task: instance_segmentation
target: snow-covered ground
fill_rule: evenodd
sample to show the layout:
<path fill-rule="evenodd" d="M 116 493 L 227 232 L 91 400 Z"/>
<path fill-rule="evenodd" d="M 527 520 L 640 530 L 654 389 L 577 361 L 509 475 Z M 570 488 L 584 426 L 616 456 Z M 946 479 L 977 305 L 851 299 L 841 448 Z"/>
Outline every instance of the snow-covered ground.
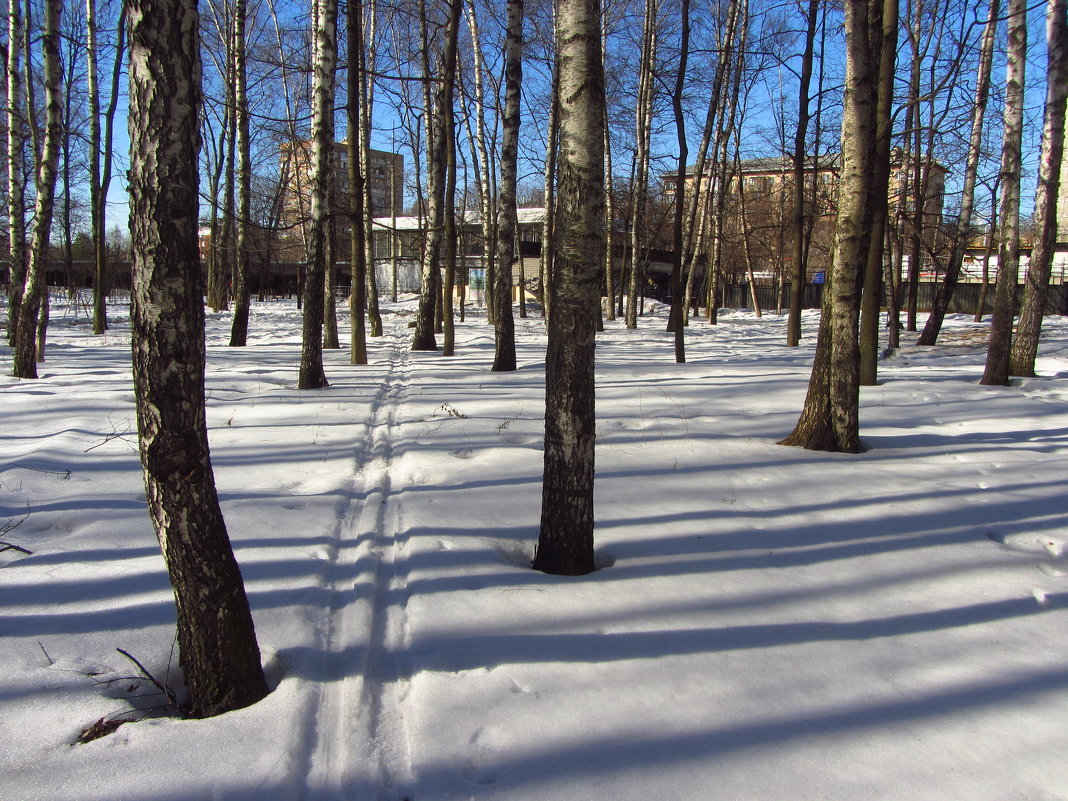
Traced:
<path fill-rule="evenodd" d="M 87 744 L 72 744 L 96 720 L 155 702 L 122 647 L 158 678 L 175 678 L 173 601 L 146 511 L 137 454 L 125 311 L 114 307 L 110 334 L 91 337 L 84 312 L 55 306 L 47 361 L 37 382 L 0 377 L 0 525 L 23 522 L 0 538 L 33 551 L 0 553 L 0 798 L 9 801 L 493 799 L 750 801 L 865 800 L 1051 801 L 1068 797 L 1068 320 L 1049 320 L 1037 377 L 1005 388 L 981 387 L 984 327 L 953 317 L 942 346 L 904 349 L 882 365 L 881 384 L 862 392 L 863 456 L 831 455 L 777 446 L 796 421 L 806 387 L 816 318 L 807 316 L 805 346 L 787 349 L 782 317 L 727 311 L 716 328 L 697 321 L 687 330 L 688 365 L 675 365 L 662 308 L 633 331 L 611 322 L 598 343 L 597 573 L 581 578 L 548 577 L 527 568 L 537 535 L 540 498 L 544 335 L 537 317 L 519 322 L 519 372 L 491 374 L 492 332 L 481 319 L 458 325 L 456 357 L 408 352 L 410 304 L 389 309 L 385 338 L 371 341 L 371 366 L 352 367 L 344 350 L 326 353 L 327 390 L 298 392 L 299 324 L 291 302 L 255 304 L 248 348 L 227 349 L 228 316 L 209 315 L 208 413 L 214 466 L 230 534 L 243 571 L 273 692 L 256 706 L 210 720 L 147 719 Z"/>

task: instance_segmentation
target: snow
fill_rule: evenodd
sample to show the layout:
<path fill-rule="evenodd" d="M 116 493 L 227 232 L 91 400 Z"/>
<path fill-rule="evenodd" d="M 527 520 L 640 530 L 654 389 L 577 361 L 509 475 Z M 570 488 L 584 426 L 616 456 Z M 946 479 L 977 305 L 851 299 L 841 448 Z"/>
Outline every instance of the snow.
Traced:
<path fill-rule="evenodd" d="M 688 364 L 676 366 L 659 305 L 633 332 L 612 321 L 598 340 L 597 572 L 582 578 L 549 577 L 529 570 L 540 510 L 544 335 L 540 317 L 517 320 L 519 372 L 491 373 L 493 333 L 478 315 L 457 326 L 457 356 L 409 352 L 411 301 L 387 307 L 385 338 L 370 341 L 370 366 L 350 366 L 347 351 L 326 352 L 327 390 L 298 391 L 299 319 L 291 301 L 254 304 L 249 347 L 227 348 L 229 316 L 209 313 L 208 414 L 213 461 L 229 532 L 246 581 L 272 694 L 253 707 L 201 722 L 156 716 L 84 745 L 73 741 L 96 720 L 155 702 L 122 647 L 158 678 L 177 682 L 173 599 L 147 515 L 137 454 L 126 311 L 113 306 L 109 334 L 93 338 L 84 311 L 60 303 L 53 308 L 48 357 L 36 382 L 0 377 L 0 523 L 23 521 L 0 538 L 33 551 L 0 553 L 0 795 L 7 801 L 380 799 L 805 801 L 819 799 L 1068 800 L 1068 492 L 1068 319 L 1049 318 L 1036 377 L 1002 388 L 980 387 L 986 325 L 953 316 L 938 347 L 907 346 L 881 364 L 881 383 L 862 390 L 862 456 L 815 453 L 776 445 L 792 428 L 804 398 L 817 318 L 807 315 L 803 348 L 786 348 L 784 317 L 725 311 L 715 328 L 695 320 L 687 332 Z"/>

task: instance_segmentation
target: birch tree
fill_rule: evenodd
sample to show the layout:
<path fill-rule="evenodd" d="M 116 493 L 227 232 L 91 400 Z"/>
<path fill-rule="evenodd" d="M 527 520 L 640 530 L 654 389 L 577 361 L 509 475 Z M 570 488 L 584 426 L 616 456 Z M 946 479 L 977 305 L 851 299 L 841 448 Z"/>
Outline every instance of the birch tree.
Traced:
<path fill-rule="evenodd" d="M 337 0 L 315 0 L 313 10 L 314 61 L 312 120 L 312 180 L 310 208 L 308 262 L 303 297 L 302 353 L 297 385 L 300 390 L 322 388 L 328 385 L 323 366 L 322 339 L 324 312 L 324 286 L 328 246 L 327 242 L 330 198 L 331 153 L 333 145 L 333 113 L 335 90 L 335 70 L 337 58 Z"/>
<path fill-rule="evenodd" d="M 440 265 L 441 226 L 443 222 L 440 209 L 444 182 L 444 157 L 439 152 L 436 140 L 439 134 L 436 128 L 435 93 L 432 89 L 431 53 L 428 12 L 425 0 L 419 0 L 419 24 L 421 40 L 420 54 L 422 65 L 423 120 L 426 136 L 425 213 L 421 207 L 420 212 L 428 228 L 423 246 L 421 265 L 422 278 L 411 350 L 416 351 L 433 351 L 437 349 L 434 320 L 440 299 L 441 284 Z"/>
<path fill-rule="evenodd" d="M 635 130 L 636 134 L 630 216 L 630 269 L 625 324 L 627 328 L 637 328 L 639 281 L 639 254 L 642 243 L 642 229 L 648 188 L 653 100 L 655 92 L 655 64 L 657 56 L 657 0 L 645 0 L 639 68 L 639 81 L 635 112 Z"/>
<path fill-rule="evenodd" d="M 500 178 L 496 267 L 493 286 L 494 306 L 495 355 L 492 371 L 514 371 L 516 367 L 515 333 L 511 297 L 512 264 L 514 260 L 517 223 L 516 194 L 522 72 L 523 20 L 524 0 L 507 0 L 507 26 L 505 50 L 505 101 L 502 121 L 503 133 Z M 524 288 L 521 284 L 519 291 L 522 305 Z"/>
<path fill-rule="evenodd" d="M 443 221 L 444 251 L 444 288 L 442 298 L 443 344 L 442 353 L 445 357 L 454 355 L 455 339 L 453 303 L 458 247 L 458 232 L 456 218 L 457 155 L 455 121 L 455 80 L 459 29 L 463 13 L 463 0 L 448 0 L 449 13 L 445 33 L 445 46 L 443 54 L 443 71 L 440 90 L 438 112 L 440 130 L 439 147 L 443 149 L 445 175 L 441 209 Z"/>
<path fill-rule="evenodd" d="M 27 259 L 25 204 L 25 167 L 26 129 L 23 101 L 22 67 L 21 63 L 23 30 L 20 0 L 9 0 L 7 18 L 8 45 L 7 50 L 6 114 L 7 132 L 7 213 L 9 274 L 8 339 L 10 345 L 14 347 L 18 315 L 22 304 L 22 294 L 25 282 Z"/>
<path fill-rule="evenodd" d="M 104 207 L 101 201 L 101 187 L 99 154 L 101 150 L 100 114 L 101 108 L 98 78 L 98 60 L 99 46 L 97 35 L 96 0 L 86 0 L 86 62 L 89 111 L 89 177 L 91 226 L 94 243 L 103 241 L 104 221 L 103 217 Z M 95 253 L 97 263 L 94 271 L 93 292 L 93 334 L 102 334 L 107 328 L 105 297 L 106 263 L 100 257 L 102 253 Z"/>
<path fill-rule="evenodd" d="M 350 323 L 350 363 L 356 365 L 368 364 L 366 320 L 366 295 L 368 264 L 367 251 L 365 246 L 366 228 L 364 224 L 365 210 L 364 175 L 361 142 L 362 91 L 363 7 L 362 0 L 349 0 L 346 19 L 349 59 L 347 77 L 347 99 L 348 195 L 350 216 L 350 264 L 351 268 Z"/>
<path fill-rule="evenodd" d="M 372 0 L 365 5 L 366 19 L 364 24 L 363 45 L 357 53 L 362 77 L 358 87 L 361 111 L 359 122 L 359 138 L 361 169 L 364 180 L 363 190 L 364 194 L 363 204 L 365 212 L 363 217 L 366 272 L 366 311 L 371 337 L 383 336 L 383 324 L 380 310 L 377 274 L 374 268 L 373 206 L 371 194 L 371 182 L 365 179 L 371 170 L 371 138 L 376 80 L 377 48 L 377 3 Z M 393 205 L 393 194 L 391 190 L 390 198 L 391 210 Z M 390 175 L 395 177 L 395 170 L 390 167 Z"/>
<path fill-rule="evenodd" d="M 791 347 L 799 346 L 802 334 L 801 323 L 803 293 L 807 278 L 805 242 L 806 225 L 805 202 L 805 168 L 811 100 L 810 96 L 815 48 L 815 39 L 821 0 L 808 0 L 804 45 L 800 75 L 798 114 L 794 137 L 792 158 L 792 219 L 793 239 L 791 255 L 792 264 L 791 289 L 787 333 L 787 345 Z"/>
<path fill-rule="evenodd" d="M 541 250 L 539 262 L 539 274 L 542 293 L 543 313 L 547 323 L 551 313 L 552 294 L 551 287 L 553 281 L 555 246 L 557 239 L 557 200 L 556 196 L 559 150 L 560 127 L 559 58 L 555 55 L 552 67 L 551 92 L 546 139 L 546 148 L 543 175 L 545 213 L 541 233 Z M 554 32 L 557 20 L 554 12 Z"/>
<path fill-rule="evenodd" d="M 594 341 L 598 318 L 599 276 L 603 249 L 605 93 L 601 45 L 599 0 L 559 0 L 557 45 L 559 64 L 559 93 L 561 138 L 558 195 L 562 239 L 555 253 L 547 348 L 544 472 L 539 540 L 533 565 L 536 570 L 559 575 L 584 575 L 594 570 L 593 529 L 594 441 L 595 437 Z"/>
<path fill-rule="evenodd" d="M 895 49 L 897 30 L 897 0 L 847 0 L 845 5 L 846 77 L 841 136 L 842 168 L 839 191 L 834 252 L 829 286 L 825 287 L 823 312 L 805 405 L 793 432 L 781 443 L 810 449 L 854 453 L 862 449 L 859 434 L 859 350 L 858 325 L 861 279 L 872 247 L 882 247 L 869 236 L 873 212 L 873 195 L 888 192 L 885 180 L 880 184 L 876 177 L 889 174 L 874 163 L 877 157 L 880 98 L 885 82 L 880 80 L 880 70 L 893 67 L 893 59 L 883 55 Z"/>
<path fill-rule="evenodd" d="M 207 717 L 253 704 L 268 693 L 248 602 L 220 509 L 208 449 L 204 397 L 205 350 L 203 293 L 197 239 L 200 67 L 197 6 L 195 0 L 130 0 L 128 10 L 130 38 L 130 182 L 133 283 L 131 316 L 134 380 L 140 449 L 149 513 L 167 566 L 177 606 L 179 659 L 190 694 L 193 717 Z"/>
<path fill-rule="evenodd" d="M 898 17 L 896 0 L 888 0 L 882 18 L 879 57 L 875 78 L 877 82 L 874 115 L 874 140 L 871 145 L 871 176 L 870 207 L 866 229 L 868 239 L 862 273 L 862 291 L 860 311 L 858 380 L 860 385 L 871 386 L 877 384 L 877 375 L 880 314 L 883 292 L 884 253 L 889 211 L 888 196 L 890 169 L 892 127 L 891 109 L 893 103 Z M 922 224 L 922 203 L 920 194 L 915 201 L 920 208 L 920 219 Z"/>
<path fill-rule="evenodd" d="M 234 37 L 232 76 L 234 83 L 234 117 L 236 128 L 237 165 L 236 169 L 237 191 L 236 248 L 233 276 L 233 315 L 230 346 L 246 346 L 250 309 L 250 266 L 251 188 L 252 172 L 247 70 L 247 0 L 234 0 Z"/>
<path fill-rule="evenodd" d="M 41 38 L 42 57 L 44 77 L 45 126 L 41 152 L 36 171 L 36 197 L 32 244 L 29 263 L 21 295 L 22 301 L 15 323 L 15 339 L 13 349 L 13 375 L 20 378 L 37 378 L 36 362 L 39 350 L 38 339 L 38 315 L 46 290 L 46 270 L 49 251 L 63 124 L 62 75 L 59 28 L 63 5 L 62 0 L 47 0 L 44 7 L 44 27 Z"/>
<path fill-rule="evenodd" d="M 1010 374 L 1020 376 L 1034 376 L 1036 359 L 1057 235 L 1058 199 L 1061 182 L 1066 177 L 1062 175 L 1066 104 L 1068 96 L 1068 19 L 1066 15 L 1067 0 L 1047 0 L 1047 87 L 1041 148 L 1039 181 L 1035 209 L 1035 226 L 1037 231 L 1026 278 L 1024 299 L 1010 358 Z"/>
<path fill-rule="evenodd" d="M 490 322 L 495 324 L 495 297 L 494 293 L 497 249 L 497 227 L 495 194 L 494 165 L 491 159 L 487 131 L 485 101 L 486 69 L 483 56 L 481 30 L 475 0 L 469 0 L 465 6 L 472 51 L 473 94 L 474 114 L 465 114 L 465 122 L 471 144 L 478 156 L 473 161 L 481 217 L 483 261 L 486 267 L 486 295 L 487 315 Z"/>
<path fill-rule="evenodd" d="M 1008 32 L 1006 62 L 1006 84 L 1003 117 L 1003 132 L 1000 177 L 1000 232 L 998 244 L 998 268 L 988 353 L 981 385 L 1008 385 L 1012 335 L 1018 278 L 1020 231 L 1020 199 L 1024 96 L 1027 50 L 1027 0 L 1008 0 Z"/>
<path fill-rule="evenodd" d="M 972 107 L 969 142 L 964 175 L 960 210 L 957 219 L 954 238 L 943 281 L 937 286 L 929 315 L 917 344 L 927 346 L 935 345 L 943 322 L 960 275 L 974 212 L 975 191 L 982 148 L 983 127 L 989 98 L 994 46 L 1001 0 L 990 0 L 980 51 L 976 77 L 975 99 Z"/>
<path fill-rule="evenodd" d="M 673 227 L 673 258 L 670 278 L 671 300 L 668 329 L 674 333 L 674 347 L 676 363 L 686 363 L 683 317 L 683 297 L 681 276 L 682 272 L 684 240 L 685 175 L 688 151 L 683 103 L 683 97 L 690 44 L 690 0 L 682 0 L 680 12 L 681 19 L 680 52 L 672 101 L 679 153 L 675 187 L 675 197 Z"/>

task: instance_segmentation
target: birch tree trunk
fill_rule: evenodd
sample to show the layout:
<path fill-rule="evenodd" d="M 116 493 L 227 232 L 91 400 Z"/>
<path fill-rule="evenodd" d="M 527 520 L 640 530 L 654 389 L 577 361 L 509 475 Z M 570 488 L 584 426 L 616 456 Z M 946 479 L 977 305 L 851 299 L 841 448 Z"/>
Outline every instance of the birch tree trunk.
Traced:
<path fill-rule="evenodd" d="M 1047 88 L 1042 139 L 1039 182 L 1035 211 L 1036 238 L 1031 256 L 1017 331 L 1010 358 L 1010 374 L 1020 376 L 1034 376 L 1040 334 L 1057 235 L 1058 197 L 1061 181 L 1065 179 L 1061 174 L 1063 161 L 1066 101 L 1068 97 L 1068 19 L 1066 15 L 1066 0 L 1047 0 Z"/>
<path fill-rule="evenodd" d="M 200 68 L 196 3 L 192 0 L 130 0 L 130 185 L 133 264 L 132 326 L 133 368 L 140 448 L 148 508 L 173 586 L 178 616 L 179 659 L 191 697 L 192 716 L 205 717 L 250 705 L 266 696 L 267 688 L 243 582 L 228 539 L 215 488 L 207 440 L 204 399 L 204 307 L 197 238 Z"/>
<path fill-rule="evenodd" d="M 559 105 L 559 58 L 554 61 L 552 75 L 552 96 L 550 100 L 549 118 L 547 131 L 544 173 L 544 192 L 545 214 L 542 227 L 541 248 L 539 263 L 543 315 L 548 325 L 548 319 L 551 314 L 551 286 L 553 282 L 555 246 L 557 236 L 556 225 L 557 202 L 556 197 L 557 166 L 559 151 L 560 112 Z"/>
<path fill-rule="evenodd" d="M 807 281 L 807 267 L 805 257 L 806 216 L 805 211 L 805 167 L 810 110 L 810 96 L 815 42 L 820 0 L 809 0 L 806 22 L 805 44 L 800 75 L 798 118 L 794 136 L 794 150 L 792 156 L 792 226 L 793 230 L 791 290 L 787 334 L 787 346 L 799 347 L 802 335 L 801 322 L 804 289 Z M 817 173 L 813 169 L 813 180 Z"/>
<path fill-rule="evenodd" d="M 14 347 L 18 316 L 21 308 L 27 268 L 27 252 L 24 187 L 25 177 L 25 136 L 26 126 L 22 103 L 23 94 L 21 61 L 23 30 L 21 14 L 21 0 L 9 0 L 7 20 L 8 43 L 7 54 L 7 98 L 6 117 L 7 125 L 8 219 L 9 297 L 8 342 Z"/>
<path fill-rule="evenodd" d="M 740 0 L 737 10 L 737 45 L 725 67 L 724 86 L 732 86 L 723 95 L 713 149 L 716 177 L 713 181 L 710 252 L 706 301 L 708 323 L 717 325 L 720 290 L 719 279 L 721 271 L 725 224 L 727 216 L 727 200 L 731 177 L 727 155 L 737 119 L 738 102 L 741 95 L 741 83 L 750 23 L 749 0 Z"/>
<path fill-rule="evenodd" d="M 95 265 L 93 285 L 93 334 L 103 334 L 107 329 L 105 291 L 106 275 L 106 260 L 100 258 L 105 252 L 101 246 L 104 239 L 104 205 L 101 201 L 100 157 L 101 147 L 101 137 L 100 122 L 101 108 L 98 78 L 98 50 L 96 8 L 96 0 L 86 0 L 86 79 L 89 108 L 89 143 L 90 223 L 94 245 Z"/>
<path fill-rule="evenodd" d="M 1008 0 L 1008 34 L 1006 60 L 1006 80 L 1000 177 L 1001 195 L 999 214 L 1001 225 L 998 247 L 998 267 L 989 347 L 983 376 L 980 383 L 984 385 L 1003 386 L 1008 384 L 1012 333 L 1018 277 L 1020 230 L 1019 225 L 1024 92 L 1027 49 L 1027 0 Z"/>
<path fill-rule="evenodd" d="M 656 0 L 646 0 L 645 4 L 641 52 L 639 66 L 639 83 L 635 115 L 636 130 L 634 179 L 631 189 L 630 271 L 625 319 L 626 328 L 637 328 L 638 306 L 638 294 L 641 289 L 639 278 L 639 254 L 642 242 L 642 232 L 647 193 L 650 152 L 652 105 L 655 92 L 654 77 L 656 54 L 656 39 L 657 9 Z"/>
<path fill-rule="evenodd" d="M 505 102 L 502 120 L 503 133 L 501 161 L 496 269 L 493 283 L 494 303 L 495 358 L 492 367 L 492 371 L 514 371 L 516 367 L 516 349 L 511 297 L 512 264 L 516 256 L 515 247 L 517 224 L 516 194 L 522 73 L 523 18 L 524 7 L 523 0 L 507 0 L 507 28 L 505 50 Z M 522 304 L 524 288 L 521 284 L 519 291 Z"/>
<path fill-rule="evenodd" d="M 917 344 L 927 346 L 935 345 L 961 271 L 964 253 L 967 244 L 972 222 L 979 161 L 982 153 L 983 126 L 989 97 L 994 45 L 1001 0 L 990 0 L 988 13 L 983 35 L 976 81 L 975 99 L 972 111 L 971 127 L 960 209 L 958 216 L 955 235 L 947 265 L 944 280 L 938 285 L 928 318 Z"/>
<path fill-rule="evenodd" d="M 458 35 L 463 12 L 461 0 L 449 0 L 449 16 L 445 33 L 446 39 L 443 57 L 443 80 L 441 91 L 439 109 L 441 132 L 439 143 L 444 150 L 445 170 L 445 183 L 443 200 L 445 273 L 442 300 L 443 343 L 442 356 L 453 356 L 455 351 L 455 338 L 453 300 L 456 272 L 458 237 L 456 218 L 455 199 L 457 178 L 454 97 L 457 60 Z"/>
<path fill-rule="evenodd" d="M 250 307 L 249 273 L 250 269 L 251 179 L 252 175 L 247 77 L 246 38 L 247 0 L 234 0 L 234 43 L 233 70 L 236 126 L 238 207 L 236 225 L 236 257 L 233 276 L 233 315 L 230 346 L 245 346 L 247 341 Z"/>
<path fill-rule="evenodd" d="M 688 200 L 689 204 L 687 215 L 688 223 L 685 228 L 683 249 L 687 259 L 685 295 L 684 324 L 689 324 L 689 308 L 694 295 L 693 289 L 696 278 L 698 259 L 703 250 L 706 239 L 705 234 L 708 222 L 711 192 L 704 187 L 704 179 L 709 151 L 717 119 L 723 104 L 723 87 L 731 70 L 740 14 L 740 0 L 730 0 L 727 12 L 726 28 L 722 39 L 704 124 Z M 695 314 L 699 303 L 695 303 Z"/>
<path fill-rule="evenodd" d="M 892 125 L 891 111 L 893 102 L 898 23 L 898 0 L 887 0 L 884 5 L 882 16 L 881 48 L 876 78 L 875 128 L 872 146 L 872 167 L 869 221 L 866 226 L 868 239 L 865 263 L 863 267 L 863 284 L 860 313 L 859 348 L 859 385 L 870 386 L 877 384 L 880 313 L 883 291 L 884 252 L 889 210 L 888 195 L 890 168 Z M 922 201 L 918 199 L 917 203 L 922 212 Z"/>
<path fill-rule="evenodd" d="M 21 294 L 22 302 L 15 324 L 15 340 L 13 348 L 13 375 L 20 378 L 37 378 L 36 364 L 38 349 L 38 316 L 47 285 L 46 271 L 52 224 L 61 142 L 63 133 L 62 68 L 60 53 L 60 34 L 59 27 L 63 4 L 61 0 L 47 0 L 44 7 L 44 29 L 41 37 L 44 77 L 45 127 L 40 160 L 36 172 L 36 196 L 33 236 L 30 260 Z"/>
<path fill-rule="evenodd" d="M 683 105 L 686 72 L 689 53 L 690 19 L 690 0 L 682 0 L 680 12 L 681 21 L 680 52 L 672 101 L 679 153 L 675 189 L 675 202 L 673 226 L 673 248 L 674 254 L 670 279 L 671 299 L 668 330 L 674 333 L 675 362 L 681 364 L 686 362 L 683 316 L 684 302 L 682 286 L 682 276 L 684 237 L 685 178 L 688 155 L 686 128 Z"/>
<path fill-rule="evenodd" d="M 430 90 L 433 73 L 431 68 L 427 13 L 425 0 L 419 4 L 422 45 L 420 49 L 423 62 L 423 84 L 424 122 L 426 130 L 427 166 L 426 191 L 427 200 L 425 217 L 427 228 L 422 257 L 422 281 L 411 350 L 416 351 L 432 351 L 437 349 L 435 333 L 435 314 L 441 301 L 440 253 L 443 227 L 443 211 L 445 175 L 444 147 L 437 142 L 440 137 L 436 99 L 441 89 L 434 93 Z"/>
<path fill-rule="evenodd" d="M 558 0 L 559 93 L 561 133 L 559 197 L 562 241 L 554 257 L 553 297 L 546 362 L 546 399 L 544 473 L 539 541 L 533 565 L 536 570 L 559 575 L 584 575 L 594 570 L 593 531 L 594 442 L 595 434 L 594 341 L 598 317 L 599 269 L 603 255 L 604 163 L 603 155 L 605 99 L 601 49 L 599 0 Z"/>
<path fill-rule="evenodd" d="M 365 315 L 366 305 L 367 267 L 366 228 L 363 221 L 366 215 L 364 187 L 365 177 L 363 172 L 361 130 L 362 95 L 360 88 L 362 83 L 361 68 L 362 61 L 354 55 L 363 51 L 363 0 L 349 0 L 346 19 L 348 46 L 350 55 L 347 76 L 347 117 L 349 210 L 351 214 L 350 237 L 351 291 L 349 300 L 351 316 L 350 329 L 350 363 L 356 365 L 366 365 L 368 361 Z M 390 231 L 390 239 L 395 238 L 395 233 Z"/>
<path fill-rule="evenodd" d="M 369 17 L 365 26 L 367 33 L 363 35 L 363 47 L 357 52 L 363 78 L 359 85 L 361 109 L 359 132 L 360 138 L 361 168 L 364 179 L 364 213 L 363 217 L 366 272 L 366 310 L 370 336 L 379 337 L 383 335 L 383 325 L 380 309 L 377 276 L 375 265 L 373 230 L 374 209 L 371 194 L 371 183 L 365 179 L 371 170 L 371 135 L 375 88 L 377 7 L 374 0 L 365 9 Z M 391 166 L 390 171 L 391 177 L 396 172 Z M 393 203 L 393 196 L 391 192 L 391 207 Z"/>
<path fill-rule="evenodd" d="M 224 72 L 226 78 L 224 135 L 220 139 L 220 143 L 225 143 L 223 151 L 223 178 L 222 227 L 213 267 L 208 276 L 207 300 L 209 307 L 216 312 L 229 309 L 229 297 L 232 280 L 236 250 L 235 244 L 236 230 L 236 170 L 237 126 L 236 81 L 234 71 L 236 45 L 235 40 L 235 23 L 228 4 L 224 4 L 223 35 L 226 46 L 226 64 Z"/>
<path fill-rule="evenodd" d="M 872 60 L 871 54 L 884 54 L 883 45 L 894 51 L 894 43 L 885 41 L 888 36 L 896 37 L 896 24 L 890 24 L 897 14 L 897 0 L 847 0 L 845 8 L 846 58 L 846 79 L 841 136 L 842 163 L 835 240 L 829 285 L 825 287 L 823 314 L 805 406 L 794 431 L 780 443 L 816 450 L 856 453 L 862 450 L 859 434 L 859 355 L 858 326 L 861 280 L 872 244 L 870 234 L 875 194 L 887 194 L 886 182 L 879 179 L 889 171 L 877 165 L 880 97 L 885 85 L 880 79 L 880 71 L 893 67 L 892 59 Z"/>
<path fill-rule="evenodd" d="M 312 93 L 312 181 L 310 207 L 308 263 L 304 289 L 302 341 L 302 354 L 297 389 L 313 389 L 326 387 L 328 383 L 323 369 L 322 340 L 324 313 L 324 292 L 329 212 L 335 69 L 337 57 L 337 0 L 315 0 L 312 33 L 314 40 L 314 69 Z"/>
<path fill-rule="evenodd" d="M 466 120 L 470 139 L 477 154 L 473 164 L 475 170 L 481 214 L 483 261 L 485 267 L 487 316 L 490 323 L 496 325 L 495 286 L 498 226 L 494 193 L 494 170 L 487 143 L 484 82 L 485 68 L 482 50 L 481 37 L 474 0 L 467 0 L 466 11 L 473 52 L 474 92 L 475 111 L 473 127 L 470 114 Z"/>

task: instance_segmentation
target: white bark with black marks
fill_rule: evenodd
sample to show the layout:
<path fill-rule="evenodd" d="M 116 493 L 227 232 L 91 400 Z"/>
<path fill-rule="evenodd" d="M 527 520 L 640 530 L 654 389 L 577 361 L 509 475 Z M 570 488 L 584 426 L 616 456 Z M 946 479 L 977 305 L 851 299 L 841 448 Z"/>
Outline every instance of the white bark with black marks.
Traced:
<path fill-rule="evenodd" d="M 599 279 L 604 243 L 604 132 L 605 98 L 601 48 L 599 0 L 560 0 L 558 7 L 559 100 L 561 133 L 558 198 L 561 225 L 559 246 L 555 248 L 552 298 L 547 355 L 544 470 L 540 535 L 533 567 L 549 574 L 582 575 L 594 570 L 593 531 L 594 440 L 595 434 L 594 342 L 598 319 Z"/>
<path fill-rule="evenodd" d="M 130 212 L 133 282 L 131 313 L 133 370 L 139 441 L 149 512 L 168 569 L 177 607 L 179 659 L 191 697 L 191 711 L 194 717 L 206 717 L 250 705 L 264 697 L 267 691 L 248 602 L 220 510 L 208 449 L 204 395 L 204 301 L 198 249 L 198 174 L 200 83 L 198 16 L 195 0 L 130 0 L 128 15 L 130 35 Z"/>

